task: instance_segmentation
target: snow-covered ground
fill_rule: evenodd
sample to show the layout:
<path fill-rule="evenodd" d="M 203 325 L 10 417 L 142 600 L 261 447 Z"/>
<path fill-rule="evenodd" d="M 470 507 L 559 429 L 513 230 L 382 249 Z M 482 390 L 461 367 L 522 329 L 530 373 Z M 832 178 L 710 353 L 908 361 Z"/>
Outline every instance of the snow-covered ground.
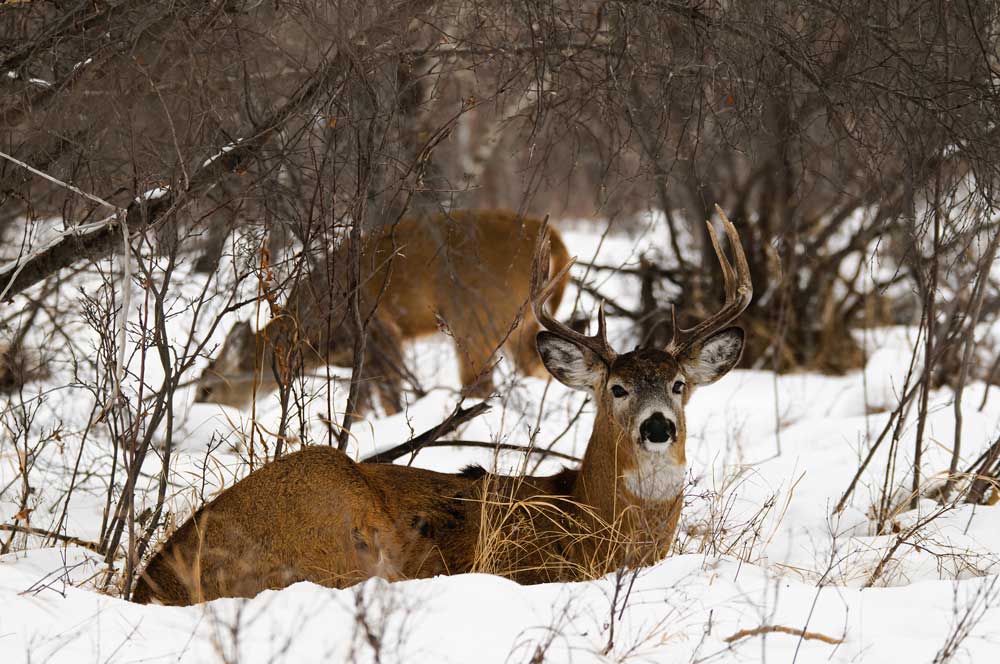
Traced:
<path fill-rule="evenodd" d="M 1000 508 L 961 505 L 943 510 L 930 499 L 893 517 L 892 534 L 875 536 L 871 509 L 882 493 L 890 444 L 877 452 L 844 511 L 832 511 L 894 408 L 908 366 L 914 330 L 891 328 L 867 333 L 867 368 L 839 377 L 740 370 L 695 393 L 688 409 L 688 496 L 675 555 L 646 570 L 591 582 L 523 587 L 493 576 L 469 575 L 394 583 L 374 579 L 351 589 L 333 590 L 305 583 L 247 600 L 223 600 L 188 608 L 136 606 L 95 590 L 104 577 L 98 557 L 82 546 L 40 548 L 42 539 L 18 535 L 0 563 L 0 661 L 107 662 L 340 662 L 550 662 L 633 661 L 666 662 L 932 662 L 987 662 L 1000 661 Z M 31 469 L 31 526 L 54 528 L 65 507 L 64 533 L 94 541 L 100 533 L 112 449 L 103 426 L 84 433 L 94 403 L 85 390 L 69 388 L 68 368 L 55 367 L 52 376 L 23 394 L 37 413 L 29 440 L 47 439 Z M 498 371 L 498 395 L 491 411 L 459 431 L 462 439 L 525 443 L 537 425 L 537 445 L 580 456 L 586 444 L 594 415 L 581 394 L 545 381 L 513 376 L 503 361 Z M 247 472 L 236 449 L 251 431 L 249 413 L 192 403 L 193 389 L 178 392 L 169 508 L 181 519 L 205 497 Z M 398 443 L 438 423 L 455 406 L 457 367 L 447 338 L 421 339 L 407 350 L 424 385 L 435 388 L 399 415 L 374 419 L 356 428 L 351 453 L 360 456 Z M 964 390 L 963 470 L 1000 434 L 1000 390 L 993 393 L 980 411 L 985 385 L 975 382 Z M 930 488 L 948 467 L 955 430 L 951 390 L 932 393 L 922 471 Z M 563 234 L 572 253 L 608 264 L 623 263 L 646 245 L 630 236 L 569 229 Z M 449 472 L 473 462 L 505 470 L 522 465 L 521 454 L 480 449 L 424 449 L 413 463 Z M 19 506 L 18 449 L 5 440 L 0 449 L 0 523 L 12 523 Z M 312 442 L 326 441 L 325 396 L 296 416 L 292 432 Z M 895 505 L 903 505 L 915 433 L 910 423 L 903 428 L 891 491 Z M 623 302 L 636 301 L 638 285 L 627 278 L 592 275 L 603 292 Z M 257 404 L 258 433 L 276 430 L 279 410 L 274 396 Z M 159 459 L 153 454 L 139 488 L 147 505 L 154 502 Z M 809 631 L 809 638 L 778 632 L 738 634 L 765 625 Z M 171 330 L 184 331 L 192 313 L 178 303 Z M 180 291 L 195 296 L 204 281 L 185 274 Z M 253 313 L 230 314 L 212 335 L 220 343 L 230 323 Z M 553 473 L 563 462 L 545 459 L 536 472 Z M 622 347 L 634 342 L 613 326 L 612 337 Z M 149 384 L 159 384 L 156 365 L 144 367 Z M 567 316 L 577 295 L 571 288 L 560 315 Z M 594 301 L 582 295 L 580 306 L 590 312 Z M 868 578 L 889 555 L 873 585 Z M 66 334 L 91 335 L 82 325 Z M 75 488 L 67 506 L 66 489 L 73 480 Z"/>

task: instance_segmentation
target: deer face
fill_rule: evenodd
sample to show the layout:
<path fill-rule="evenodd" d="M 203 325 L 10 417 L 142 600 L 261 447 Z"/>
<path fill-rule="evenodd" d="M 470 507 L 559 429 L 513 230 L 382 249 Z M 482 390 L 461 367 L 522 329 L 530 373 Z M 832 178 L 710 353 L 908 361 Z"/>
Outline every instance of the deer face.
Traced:
<path fill-rule="evenodd" d="M 255 334 L 247 321 L 235 324 L 226 337 L 216 359 L 212 361 L 196 382 L 195 403 L 214 403 L 239 408 L 243 408 L 250 403 L 254 390 L 254 370 L 257 351 Z M 269 370 L 257 372 L 257 390 L 267 390 L 274 380 Z"/>
<path fill-rule="evenodd" d="M 717 332 L 689 351 L 675 354 L 666 350 L 644 348 L 607 359 L 583 345 L 549 332 L 540 332 L 537 338 L 539 352 L 546 367 L 557 380 L 573 388 L 590 391 L 599 405 L 599 412 L 611 417 L 623 438 L 634 446 L 639 456 L 669 454 L 677 464 L 683 465 L 686 428 L 684 409 L 691 393 L 697 386 L 712 383 L 730 371 L 739 361 L 744 346 L 744 334 L 741 328 L 731 327 Z"/>
<path fill-rule="evenodd" d="M 745 336 L 742 329 L 733 327 L 717 332 L 691 351 L 679 352 L 649 348 L 636 350 L 619 356 L 597 353 L 587 346 L 548 332 L 540 332 L 537 338 L 538 349 L 546 367 L 556 379 L 571 387 L 591 391 L 598 405 L 597 426 L 608 433 L 615 466 L 630 496 L 655 503 L 675 500 L 683 489 L 686 470 L 686 426 L 684 410 L 691 393 L 698 386 L 713 382 L 735 367 L 742 353 Z"/>

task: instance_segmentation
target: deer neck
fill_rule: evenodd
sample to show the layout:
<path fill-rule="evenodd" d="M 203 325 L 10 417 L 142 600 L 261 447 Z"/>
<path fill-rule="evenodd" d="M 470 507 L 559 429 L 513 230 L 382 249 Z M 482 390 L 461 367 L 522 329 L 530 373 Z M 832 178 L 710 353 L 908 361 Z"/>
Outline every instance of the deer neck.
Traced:
<path fill-rule="evenodd" d="M 621 549 L 608 560 L 611 564 L 651 562 L 664 556 L 672 542 L 682 504 L 685 472 L 682 442 L 676 450 L 655 453 L 642 450 L 611 416 L 609 408 L 600 403 L 592 434 L 574 488 L 574 499 L 584 511 L 591 510 L 599 528 L 612 527 L 621 540 L 648 544 L 641 553 Z"/>
<path fill-rule="evenodd" d="M 631 460 L 624 453 L 624 446 L 627 442 L 622 432 L 601 403 L 598 409 L 590 439 L 580 467 L 574 490 L 574 500 L 586 508 L 593 511 L 596 516 L 607 522 L 613 521 L 624 507 L 619 504 L 618 497 L 624 487 L 623 472 L 629 469 Z"/>

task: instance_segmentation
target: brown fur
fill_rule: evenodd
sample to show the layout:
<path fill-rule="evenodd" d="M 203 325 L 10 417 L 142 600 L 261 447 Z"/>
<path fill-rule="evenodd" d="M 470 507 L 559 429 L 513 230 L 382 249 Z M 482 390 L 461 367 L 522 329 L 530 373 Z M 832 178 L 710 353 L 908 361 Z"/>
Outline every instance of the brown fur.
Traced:
<path fill-rule="evenodd" d="M 302 579 L 333 587 L 344 587 L 375 575 L 390 579 L 419 578 L 471 570 L 475 561 L 484 496 L 506 500 L 540 494 L 550 495 L 571 485 L 575 470 L 549 478 L 508 478 L 482 474 L 473 478 L 396 465 L 358 464 L 334 448 L 316 445 L 282 458 L 259 469 L 206 504 L 173 533 L 147 565 L 132 595 L 135 602 L 183 605 L 229 596 L 250 597 L 267 588 L 281 588 Z"/>
<path fill-rule="evenodd" d="M 406 219 L 373 240 L 367 237 L 362 253 L 363 315 L 367 317 L 381 294 L 368 345 L 367 375 L 380 377 L 376 384 L 388 412 L 398 410 L 401 379 L 398 370 L 404 341 L 438 332 L 442 323 L 453 338 L 459 360 L 462 384 L 472 396 L 488 396 L 492 391 L 490 360 L 500 345 L 523 375 L 546 375 L 532 343 L 539 325 L 525 303 L 528 297 L 532 252 L 542 221 L 518 216 L 511 211 L 491 211 L 458 211 L 425 219 Z M 280 315 L 255 335 L 245 323 L 236 326 L 215 360 L 200 379 L 197 400 L 241 407 L 249 403 L 254 391 L 268 391 L 278 386 L 275 377 L 298 366 L 305 370 L 331 363 L 349 367 L 353 351 L 353 327 L 347 317 L 347 246 L 341 246 L 335 254 L 333 266 L 323 265 L 293 290 Z M 553 266 L 557 271 L 569 262 L 568 253 L 558 234 L 553 233 Z M 553 302 L 556 307 L 566 283 L 564 279 Z M 506 337 L 523 314 L 524 321 Z"/>

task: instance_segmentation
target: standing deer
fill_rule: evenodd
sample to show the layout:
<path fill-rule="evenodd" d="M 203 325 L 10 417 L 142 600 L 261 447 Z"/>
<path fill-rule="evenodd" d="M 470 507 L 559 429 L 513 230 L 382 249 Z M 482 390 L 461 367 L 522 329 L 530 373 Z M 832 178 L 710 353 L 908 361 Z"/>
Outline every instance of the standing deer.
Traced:
<path fill-rule="evenodd" d="M 480 570 L 501 574 L 522 583 L 591 578 L 626 565 L 647 565 L 669 554 L 682 505 L 685 470 L 685 408 L 694 387 L 716 381 L 738 363 L 745 342 L 742 328 L 727 326 L 745 309 L 753 295 L 749 271 L 736 230 L 719 210 L 736 262 L 731 265 L 709 227 L 724 279 L 725 303 L 717 313 L 689 330 L 676 330 L 666 349 L 643 348 L 619 355 L 608 344 L 603 306 L 599 311 L 597 333 L 589 337 L 558 323 L 546 309 L 569 265 L 549 281 L 548 241 L 540 240 L 534 256 L 531 289 L 533 313 L 546 330 L 537 334 L 537 346 L 545 366 L 559 382 L 592 393 L 597 410 L 590 441 L 580 467 L 547 477 L 494 475 L 474 466 L 457 475 L 397 465 L 359 464 L 332 447 L 310 447 L 266 465 L 223 492 L 174 532 L 146 566 L 133 595 L 134 601 L 185 604 L 227 596 L 247 596 L 303 580 L 340 588 L 377 574 L 392 580 Z"/>
<path fill-rule="evenodd" d="M 463 387 L 470 396 L 488 396 L 492 391 L 491 358 L 501 345 L 523 375 L 546 376 L 532 343 L 539 324 L 529 316 L 518 326 L 528 294 L 533 245 L 543 222 L 507 211 L 458 211 L 424 220 L 407 219 L 373 238 L 367 238 L 361 254 L 362 316 L 367 318 L 375 310 L 365 361 L 368 377 L 380 374 L 374 382 L 384 407 L 390 414 L 399 410 L 402 341 L 437 332 L 442 321 L 455 341 Z M 293 369 L 306 370 L 327 364 L 351 366 L 355 329 L 348 318 L 350 300 L 345 272 L 349 250 L 346 244 L 337 250 L 331 260 L 294 288 L 278 316 L 255 334 L 247 322 L 237 323 L 228 334 L 217 357 L 198 380 L 195 400 L 239 407 L 248 406 L 256 392 L 276 389 L 279 375 Z M 553 269 L 561 272 L 570 258 L 560 237 L 553 232 Z M 560 301 L 566 278 L 557 283 L 554 302 Z"/>

